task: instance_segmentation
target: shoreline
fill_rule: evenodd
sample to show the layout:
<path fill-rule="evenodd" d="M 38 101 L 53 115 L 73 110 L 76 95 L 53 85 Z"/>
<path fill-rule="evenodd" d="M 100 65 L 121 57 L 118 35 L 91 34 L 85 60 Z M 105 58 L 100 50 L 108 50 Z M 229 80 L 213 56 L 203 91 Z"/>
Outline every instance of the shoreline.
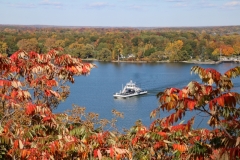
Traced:
<path fill-rule="evenodd" d="M 193 60 L 195 61 L 180 61 L 176 62 L 164 61 L 148 62 L 149 61 L 120 61 L 122 60 L 118 61 L 102 61 L 95 59 L 82 59 L 82 61 L 96 61 L 105 62 L 120 63 L 185 63 L 200 64 L 219 64 L 223 62 L 226 62 L 224 61 L 204 61 L 206 62 L 199 61 Z M 233 61 L 225 61 L 228 62 L 235 62 Z"/>
<path fill-rule="evenodd" d="M 197 61 L 184 61 L 182 62 L 187 63 L 200 64 L 219 64 L 223 62 L 224 61 L 209 61 L 205 62 Z"/>

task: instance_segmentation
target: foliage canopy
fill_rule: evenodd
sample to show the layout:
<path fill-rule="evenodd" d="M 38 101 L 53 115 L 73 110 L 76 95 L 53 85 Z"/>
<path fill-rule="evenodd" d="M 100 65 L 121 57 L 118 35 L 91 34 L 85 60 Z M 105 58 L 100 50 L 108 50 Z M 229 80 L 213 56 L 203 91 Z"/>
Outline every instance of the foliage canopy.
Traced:
<path fill-rule="evenodd" d="M 67 54 L 62 54 L 62 50 L 51 50 L 45 54 L 39 54 L 33 51 L 28 52 L 21 50 L 8 57 L 0 55 L 0 152 L 1 158 L 10 159 L 119 159 L 177 159 L 236 159 L 240 158 L 240 126 L 239 121 L 240 111 L 239 109 L 240 97 L 239 93 L 231 92 L 233 85 L 231 79 L 240 76 L 240 67 L 236 67 L 229 70 L 222 74 L 215 70 L 210 68 L 204 68 L 197 66 L 192 67 L 191 71 L 199 76 L 203 83 L 194 81 L 190 82 L 187 86 L 181 89 L 175 88 L 167 88 L 164 92 L 160 92 L 158 95 L 160 106 L 151 112 L 150 117 L 155 118 L 152 124 L 148 127 L 142 125 L 141 121 L 136 121 L 136 124 L 122 134 L 116 130 L 106 130 L 105 128 L 109 123 L 114 128 L 115 118 L 111 121 L 103 119 L 98 119 L 98 114 L 94 113 L 85 113 L 85 108 L 74 106 L 72 110 L 65 111 L 67 113 L 55 114 L 52 111 L 59 103 L 67 98 L 69 94 L 69 88 L 66 82 L 74 82 L 74 76 L 85 75 L 89 74 L 94 65 L 89 63 L 83 63 L 80 58 L 75 58 Z M 207 114 L 209 118 L 208 124 L 213 129 L 193 129 L 194 118 L 194 116 L 185 123 L 182 122 L 178 123 L 184 117 L 186 112 L 192 112 L 197 111 Z M 156 117 L 161 110 L 172 111 L 169 116 L 162 118 L 156 118 Z M 115 110 L 111 112 L 117 117 L 123 117 L 123 114 Z"/>

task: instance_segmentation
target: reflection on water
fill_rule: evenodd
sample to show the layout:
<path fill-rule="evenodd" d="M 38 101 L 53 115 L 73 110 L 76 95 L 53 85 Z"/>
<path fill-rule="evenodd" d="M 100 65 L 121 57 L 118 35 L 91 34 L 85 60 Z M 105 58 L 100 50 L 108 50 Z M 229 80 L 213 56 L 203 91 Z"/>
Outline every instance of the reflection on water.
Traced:
<path fill-rule="evenodd" d="M 124 119 L 120 119 L 116 122 L 119 129 L 132 127 L 136 120 L 140 119 L 147 127 L 152 121 L 149 116 L 152 110 L 158 107 L 158 100 L 156 96 L 158 92 L 163 91 L 167 88 L 172 87 L 181 88 L 187 85 L 191 81 L 201 81 L 197 75 L 190 73 L 191 68 L 195 64 L 177 63 L 119 63 L 97 62 L 93 62 L 98 66 L 92 70 L 89 76 L 75 77 L 76 82 L 70 85 L 71 89 L 71 93 L 69 97 L 65 102 L 61 104 L 55 112 L 61 112 L 71 108 L 72 104 L 75 104 L 86 107 L 86 112 L 95 112 L 100 114 L 100 118 L 112 119 L 112 115 L 111 110 L 114 109 L 124 113 Z M 131 80 L 137 83 L 137 85 L 144 89 L 148 90 L 148 94 L 125 99 L 114 99 L 112 95 L 122 89 L 121 87 L 130 81 Z M 208 68 L 214 68 L 223 73 L 229 69 L 238 65 L 235 63 L 223 63 L 216 65 L 200 65 L 201 67 Z M 240 83 L 238 77 L 233 80 L 235 86 L 234 91 L 240 91 Z M 201 121 L 201 126 L 207 123 L 202 121 L 202 116 L 194 122 L 197 126 Z M 169 114 L 165 112 L 161 112 L 161 118 Z M 187 115 L 185 120 L 187 121 L 192 114 L 191 115 Z"/>
<path fill-rule="evenodd" d="M 128 98 L 114 98 L 115 103 L 120 103 L 124 105 L 133 106 L 135 106 L 137 102 L 140 97 L 130 97 Z"/>

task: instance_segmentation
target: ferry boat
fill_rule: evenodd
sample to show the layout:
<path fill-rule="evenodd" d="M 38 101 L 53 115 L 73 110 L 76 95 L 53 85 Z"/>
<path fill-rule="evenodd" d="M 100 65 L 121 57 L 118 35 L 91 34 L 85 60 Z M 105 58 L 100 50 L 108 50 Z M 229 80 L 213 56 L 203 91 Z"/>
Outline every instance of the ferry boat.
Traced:
<path fill-rule="evenodd" d="M 130 83 L 129 81 L 121 91 L 120 89 L 120 92 L 114 94 L 113 97 L 116 98 L 125 98 L 135 96 L 146 94 L 147 94 L 147 91 L 145 90 L 143 90 L 136 85 L 137 84 L 131 81 L 133 80 L 130 80 Z"/>

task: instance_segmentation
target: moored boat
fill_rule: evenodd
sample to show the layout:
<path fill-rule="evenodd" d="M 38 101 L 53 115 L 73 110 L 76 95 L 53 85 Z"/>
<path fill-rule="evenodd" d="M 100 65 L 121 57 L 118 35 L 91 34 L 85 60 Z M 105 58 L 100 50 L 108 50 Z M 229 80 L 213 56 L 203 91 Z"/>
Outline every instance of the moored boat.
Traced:
<path fill-rule="evenodd" d="M 127 83 L 123 89 L 113 95 L 114 98 L 125 98 L 135 96 L 146 94 L 147 94 L 147 91 L 145 90 L 143 90 L 139 87 L 131 80 L 129 80 L 131 81 Z"/>

